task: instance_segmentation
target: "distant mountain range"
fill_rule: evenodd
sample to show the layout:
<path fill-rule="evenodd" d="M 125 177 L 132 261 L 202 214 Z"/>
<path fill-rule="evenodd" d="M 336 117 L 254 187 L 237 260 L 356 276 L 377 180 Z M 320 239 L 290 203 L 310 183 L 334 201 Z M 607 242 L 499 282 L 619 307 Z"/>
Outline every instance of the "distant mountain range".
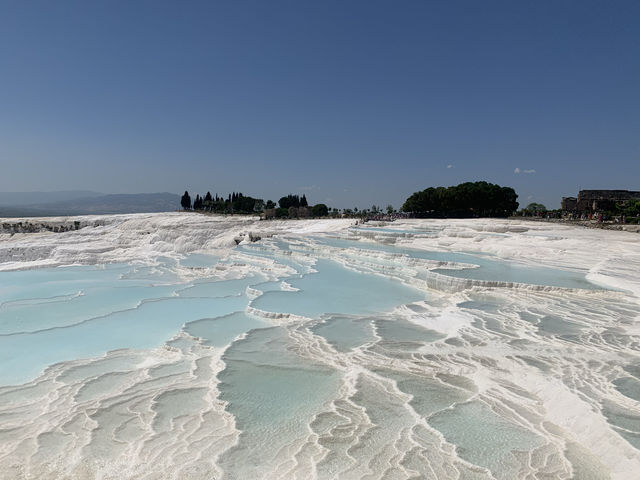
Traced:
<path fill-rule="evenodd" d="M 103 196 L 106 194 L 92 191 L 78 190 L 72 191 L 35 192 L 0 192 L 0 207 L 11 206 L 41 205 L 71 200 L 91 198 Z"/>
<path fill-rule="evenodd" d="M 0 192 L 0 217 L 58 216 L 77 215 L 102 214 L 144 213 L 174 211 L 180 209 L 180 195 L 169 193 L 119 194 L 105 194 L 88 191 L 66 191 L 64 192 Z"/>

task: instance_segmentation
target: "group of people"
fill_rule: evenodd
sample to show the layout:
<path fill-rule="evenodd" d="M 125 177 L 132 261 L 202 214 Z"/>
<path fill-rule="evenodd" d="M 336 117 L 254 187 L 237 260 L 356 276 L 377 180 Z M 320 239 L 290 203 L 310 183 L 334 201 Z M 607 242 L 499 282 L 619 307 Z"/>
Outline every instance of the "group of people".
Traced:
<path fill-rule="evenodd" d="M 579 217 L 577 213 L 569 213 L 565 214 L 563 218 L 567 220 L 593 221 L 594 220 L 600 223 L 612 220 L 607 213 L 593 212 L 589 213 L 583 213 L 579 215 Z M 625 224 L 626 222 L 626 218 L 624 214 L 622 215 L 613 217 L 613 222 Z"/>

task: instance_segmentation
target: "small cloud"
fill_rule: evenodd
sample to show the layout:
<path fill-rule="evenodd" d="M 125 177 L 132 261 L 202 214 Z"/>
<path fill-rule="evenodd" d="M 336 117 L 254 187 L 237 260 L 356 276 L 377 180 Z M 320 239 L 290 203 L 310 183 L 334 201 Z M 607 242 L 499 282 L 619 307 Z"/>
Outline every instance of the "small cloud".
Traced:
<path fill-rule="evenodd" d="M 520 169 L 516 167 L 514 170 L 514 173 L 517 174 L 521 173 L 521 170 Z"/>
<path fill-rule="evenodd" d="M 529 195 L 527 198 L 528 200 L 532 200 L 534 198 L 533 195 Z"/>
<path fill-rule="evenodd" d="M 533 169 L 529 169 L 521 170 L 520 168 L 516 167 L 514 170 L 514 174 L 518 174 L 522 173 L 527 174 L 535 174 L 537 170 Z"/>
<path fill-rule="evenodd" d="M 524 170 L 523 173 L 528 174 L 532 174 L 536 173 L 536 170 L 534 169 L 530 169 L 528 170 Z"/>
<path fill-rule="evenodd" d="M 449 169 L 453 168 L 453 165 L 452 164 L 448 164 L 446 168 Z"/>
<path fill-rule="evenodd" d="M 316 190 L 319 188 L 315 185 L 311 185 L 309 186 L 301 186 L 297 187 L 297 190 L 300 191 L 309 191 Z"/>

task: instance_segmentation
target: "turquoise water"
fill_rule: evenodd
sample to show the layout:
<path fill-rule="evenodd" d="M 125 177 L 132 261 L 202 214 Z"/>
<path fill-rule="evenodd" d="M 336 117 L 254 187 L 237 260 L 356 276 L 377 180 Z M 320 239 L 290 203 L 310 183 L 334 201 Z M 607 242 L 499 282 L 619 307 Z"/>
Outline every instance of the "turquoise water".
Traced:
<path fill-rule="evenodd" d="M 259 478 L 263 472 L 273 466 L 280 450 L 308 433 L 309 425 L 325 403 L 334 398 L 339 385 L 340 376 L 336 370 L 304 358 L 290 349 L 287 329 L 279 327 L 251 331 L 246 339 L 236 342 L 226 353 L 224 357 L 226 368 L 219 376 L 220 380 L 221 399 L 229 402 L 228 409 L 236 418 L 237 425 L 241 432 L 239 444 L 224 455 L 221 464 L 227 474 L 225 478 Z"/>
<path fill-rule="evenodd" d="M 181 297 L 190 298 L 204 297 L 203 298 L 211 297 L 220 298 L 231 296 L 236 296 L 243 295 L 248 287 L 263 281 L 265 277 L 257 276 L 250 276 L 241 279 L 218 281 L 200 281 L 192 285 L 179 290 L 177 294 Z"/>
<path fill-rule="evenodd" d="M 110 286 L 124 274 L 130 271 L 131 267 L 124 265 L 119 264 L 102 267 L 88 266 L 81 266 L 50 268 L 7 272 L 0 272 L 0 283 L 2 290 L 0 304 L 17 300 L 40 299 L 48 299 L 58 297 L 75 295 L 88 287 L 98 287 L 102 285 Z M 140 283 L 135 281 L 123 281 L 122 285 L 127 286 Z"/>
<path fill-rule="evenodd" d="M 502 262 L 477 257 L 469 262 L 480 266 L 476 269 L 451 270 L 437 269 L 434 272 L 459 278 L 507 282 L 511 282 L 560 287 L 597 290 L 603 288 L 588 281 L 583 273 L 543 267 L 528 267 Z"/>
<path fill-rule="evenodd" d="M 184 258 L 179 261 L 180 265 L 185 267 L 200 268 L 214 267 L 220 260 L 222 256 L 208 254 L 196 253 L 191 253 Z"/>
<path fill-rule="evenodd" d="M 405 255 L 411 258 L 476 265 L 479 268 L 453 269 L 434 269 L 433 272 L 454 277 L 491 281 L 510 282 L 570 288 L 591 289 L 600 289 L 603 288 L 586 280 L 584 273 L 551 268 L 526 266 L 512 262 L 495 260 L 495 257 L 490 257 L 465 253 L 427 251 L 400 247 L 390 245 L 358 241 L 340 238 L 317 239 L 319 243 L 338 248 L 353 248 Z"/>
<path fill-rule="evenodd" d="M 67 360 L 102 355 L 111 350 L 123 348 L 136 349 L 158 347 L 180 331 L 183 325 L 197 320 L 225 316 L 245 309 L 249 301 L 245 294 L 247 286 L 265 281 L 264 277 L 255 275 L 236 280 L 222 281 L 200 281 L 193 284 L 174 283 L 164 284 L 170 279 L 174 281 L 178 278 L 174 273 L 165 271 L 173 261 L 163 260 L 158 268 L 123 264 L 114 264 L 96 267 L 81 266 L 12 272 L 0 272 L 0 280 L 4 281 L 0 306 L 0 382 L 7 384 L 28 380 L 44 370 L 48 365 Z M 205 265 L 210 266 L 209 258 L 190 257 L 192 261 L 205 259 Z M 237 331 L 227 342 L 246 330 Z M 159 283 L 149 282 L 151 278 Z"/>
<path fill-rule="evenodd" d="M 359 233 L 366 232 L 372 232 L 393 235 L 403 235 L 403 234 L 419 236 L 423 236 L 425 235 L 432 236 L 437 232 L 433 230 L 415 229 L 401 229 L 378 227 L 366 227 L 351 227 L 351 230 Z"/>
<path fill-rule="evenodd" d="M 136 307 L 144 300 L 161 299 L 172 295 L 175 291 L 176 286 L 159 286 L 155 287 L 141 286 L 119 286 L 119 281 L 115 280 L 111 287 L 107 284 L 99 287 L 87 287 L 83 285 L 82 293 L 74 296 L 67 296 L 44 299 L 18 300 L 0 305 L 0 334 L 29 332 L 73 325 L 93 318 L 105 316 L 117 311 L 132 309 Z"/>
<path fill-rule="evenodd" d="M 314 318 L 327 313 L 362 314 L 387 311 L 398 305 L 426 299 L 425 293 L 388 278 L 363 274 L 346 269 L 336 262 L 319 259 L 314 268 L 319 272 L 288 280 L 291 285 L 300 290 L 294 292 L 270 291 L 253 301 L 252 306 L 261 310 L 272 312 L 284 312 Z"/>
<path fill-rule="evenodd" d="M 425 418 L 429 418 L 436 413 L 453 407 L 458 403 L 466 401 L 476 392 L 460 388 L 457 388 L 442 381 L 437 378 L 426 378 L 422 375 L 418 375 L 404 372 L 398 372 L 391 369 L 379 369 L 375 372 L 392 379 L 397 382 L 398 389 L 413 396 L 410 403 L 415 410 L 417 412 Z"/>
<path fill-rule="evenodd" d="M 49 365 L 66 360 L 102 355 L 111 349 L 130 348 L 136 349 L 158 347 L 177 333 L 185 323 L 207 317 L 228 315 L 246 307 L 246 299 L 241 297 L 228 298 L 170 298 L 145 302 L 138 308 L 115 313 L 70 326 L 53 328 L 32 333 L 20 333 L 0 336 L 0 380 L 5 384 L 22 382 L 34 377 Z"/>
<path fill-rule="evenodd" d="M 235 312 L 228 315 L 220 317 L 208 319 L 201 319 L 187 323 L 184 330 L 191 335 L 200 338 L 207 345 L 218 347 L 223 347 L 229 344 L 238 336 L 253 329 L 270 327 L 270 324 L 256 317 L 249 315 L 244 312 Z"/>
<path fill-rule="evenodd" d="M 516 477 L 522 467 L 517 457 L 517 452 L 524 452 L 529 451 L 544 444 L 543 438 L 532 433 L 501 417 L 484 404 L 474 401 L 458 404 L 451 409 L 435 415 L 429 419 L 429 423 L 440 430 L 450 442 L 456 444 L 459 455 L 466 460 L 489 469 L 499 480 L 510 480 Z"/>
<path fill-rule="evenodd" d="M 375 341 L 374 326 L 372 319 L 367 318 L 349 317 L 332 317 L 312 328 L 313 332 L 325 338 L 333 347 L 342 352 L 346 352 L 370 342 Z"/>
<path fill-rule="evenodd" d="M 236 250 L 250 257 L 255 257 L 263 259 L 273 260 L 277 261 L 278 264 L 290 267 L 300 273 L 306 273 L 308 270 L 308 266 L 302 262 L 292 259 L 290 255 L 290 250 L 288 245 L 286 249 L 279 248 L 278 244 L 275 244 L 277 248 L 273 249 L 263 250 L 260 245 L 247 246 L 243 245 L 238 246 Z"/>
<path fill-rule="evenodd" d="M 163 258 L 158 267 L 115 264 L 97 267 L 82 266 L 0 273 L 9 288 L 4 288 L 0 308 L 0 381 L 6 384 L 28 380 L 52 364 L 71 359 L 102 355 L 111 350 L 122 348 L 150 348 L 160 346 L 185 327 L 186 332 L 204 339 L 206 344 L 222 347 L 239 335 L 257 327 L 264 326 L 264 322 L 242 312 L 250 305 L 263 310 L 317 317 L 327 313 L 360 314 L 388 311 L 398 305 L 424 299 L 425 293 L 390 279 L 353 272 L 332 261 L 319 260 L 314 267 L 316 272 L 285 279 L 299 292 L 283 291 L 279 282 L 265 282 L 265 275 L 256 274 L 233 280 L 204 279 L 185 284 L 168 282 L 177 278 L 170 269 L 176 262 Z M 186 263 L 193 268 L 213 266 L 218 257 L 191 254 Z M 273 259 L 305 273 L 308 267 L 278 252 L 283 252 L 280 244 Z M 245 254 L 268 258 L 271 253 L 249 247 L 238 248 Z M 248 286 L 264 290 L 264 294 L 251 302 L 246 293 Z M 22 352 L 31 351 L 25 358 Z"/>
<path fill-rule="evenodd" d="M 313 238 L 276 238 L 239 246 L 223 257 L 198 253 L 181 259 L 157 258 L 153 265 L 117 264 L 0 272 L 0 477 L 18 465 L 27 465 L 34 478 L 74 478 L 70 471 L 92 478 L 273 478 L 364 479 L 419 478 L 497 480 L 544 478 L 609 478 L 611 467 L 581 443 L 580 434 L 568 433 L 547 417 L 540 391 L 553 388 L 566 404 L 587 405 L 581 414 L 593 416 L 593 424 L 609 426 L 599 441 L 621 440 L 615 447 L 631 461 L 640 449 L 640 370 L 636 363 L 638 338 L 624 329 L 640 318 L 640 307 L 619 292 L 598 291 L 580 272 L 526 266 L 466 252 L 431 252 L 339 238 Z M 418 289 L 399 280 L 430 275 L 419 263 L 404 269 L 397 256 L 362 255 L 357 249 L 404 255 L 411 258 L 477 265 L 477 269 L 437 269 L 437 273 L 465 278 L 579 288 L 559 292 L 478 286 L 452 294 Z M 395 234 L 385 229 L 366 228 L 385 236 Z"/>
<path fill-rule="evenodd" d="M 379 319 L 374 321 L 377 335 L 387 342 L 433 342 L 441 339 L 445 337 L 443 334 L 420 326 L 402 319 L 398 319 L 388 320 Z"/>

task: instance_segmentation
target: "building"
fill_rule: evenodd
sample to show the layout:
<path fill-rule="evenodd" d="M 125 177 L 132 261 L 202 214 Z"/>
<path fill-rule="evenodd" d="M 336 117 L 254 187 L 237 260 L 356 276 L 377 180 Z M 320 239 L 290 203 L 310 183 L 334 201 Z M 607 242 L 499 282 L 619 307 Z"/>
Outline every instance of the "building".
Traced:
<path fill-rule="evenodd" d="M 565 212 L 575 212 L 577 207 L 577 198 L 575 197 L 562 197 L 561 206 L 562 211 Z"/>
<path fill-rule="evenodd" d="M 563 197 L 561 204 L 563 212 L 570 213 L 586 214 L 598 212 L 614 210 L 617 206 L 623 206 L 632 200 L 640 200 L 640 191 L 616 190 L 581 190 L 577 197 Z"/>

